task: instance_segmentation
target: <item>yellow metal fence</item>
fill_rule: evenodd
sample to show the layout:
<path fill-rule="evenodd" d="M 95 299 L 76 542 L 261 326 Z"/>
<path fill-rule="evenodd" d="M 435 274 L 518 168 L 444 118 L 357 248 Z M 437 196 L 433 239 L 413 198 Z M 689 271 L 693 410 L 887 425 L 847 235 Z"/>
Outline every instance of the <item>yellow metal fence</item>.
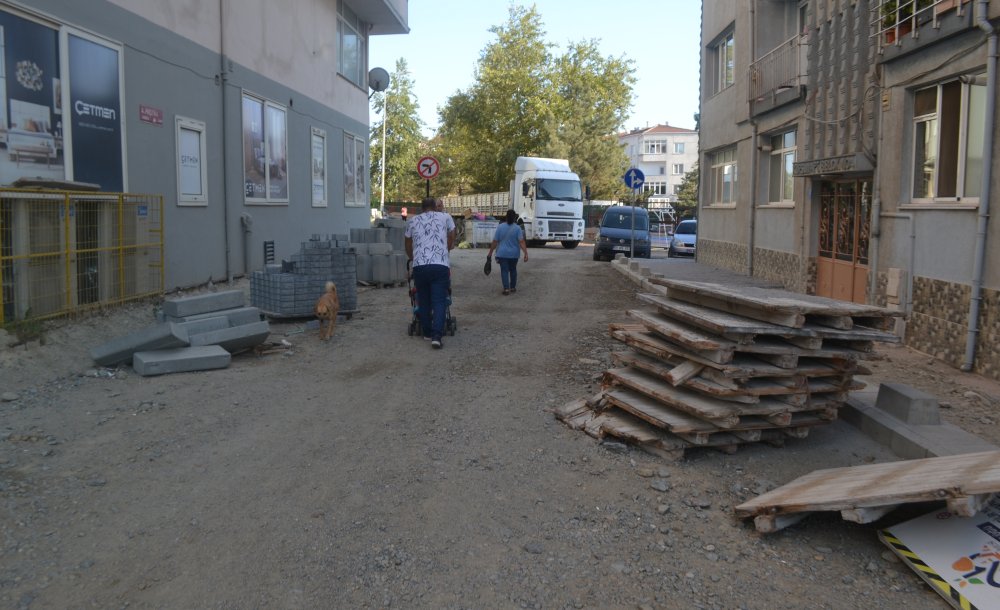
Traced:
<path fill-rule="evenodd" d="M 92 308 L 122 303 L 163 293 L 164 276 L 163 197 L 158 195 L 0 189 L 0 325 L 20 320 L 53 318 Z"/>

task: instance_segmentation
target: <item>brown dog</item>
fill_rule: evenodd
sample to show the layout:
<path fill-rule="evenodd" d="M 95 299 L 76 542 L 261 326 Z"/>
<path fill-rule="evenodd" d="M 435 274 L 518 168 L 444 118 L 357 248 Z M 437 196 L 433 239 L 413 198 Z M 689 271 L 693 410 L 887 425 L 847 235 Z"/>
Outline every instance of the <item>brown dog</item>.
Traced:
<path fill-rule="evenodd" d="M 333 281 L 328 281 L 325 286 L 326 291 L 318 300 L 315 306 L 315 313 L 320 323 L 320 336 L 321 340 L 327 340 L 332 337 L 335 328 L 339 307 L 339 300 L 336 287 Z M 327 324 L 324 329 L 323 320 L 327 320 Z"/>

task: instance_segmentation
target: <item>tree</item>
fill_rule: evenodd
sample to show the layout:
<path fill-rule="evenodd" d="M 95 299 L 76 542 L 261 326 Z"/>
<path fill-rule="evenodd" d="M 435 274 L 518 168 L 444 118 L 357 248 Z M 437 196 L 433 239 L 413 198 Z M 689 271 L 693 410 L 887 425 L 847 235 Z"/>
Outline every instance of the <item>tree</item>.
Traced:
<path fill-rule="evenodd" d="M 693 218 L 696 214 L 698 202 L 699 178 L 699 168 L 696 163 L 689 172 L 686 173 L 681 183 L 675 208 L 679 218 Z"/>
<path fill-rule="evenodd" d="M 566 52 L 556 60 L 552 78 L 552 114 L 545 155 L 560 158 L 566 158 L 583 183 L 591 186 L 593 198 L 612 199 L 622 196 L 627 190 L 621 178 L 628 166 L 628 159 L 616 136 L 627 117 L 635 81 L 633 62 L 625 58 L 601 57 L 595 40 L 571 43 Z"/>
<path fill-rule="evenodd" d="M 544 148 L 551 90 L 548 80 L 548 70 L 551 59 L 548 44 L 544 42 L 540 17 L 534 6 L 529 9 L 511 5 L 507 23 L 489 29 L 497 38 L 483 50 L 477 64 L 474 83 L 467 92 L 458 92 L 450 98 L 441 112 L 442 134 L 446 139 L 461 141 L 449 144 L 463 152 L 462 167 L 474 192 L 491 192 L 507 190 L 516 158 L 522 155 L 540 155 Z"/>
<path fill-rule="evenodd" d="M 511 5 L 506 23 L 491 29 L 497 38 L 482 51 L 476 70 L 476 81 L 468 90 L 455 92 L 440 111 L 439 145 L 449 153 L 453 171 L 461 178 L 453 184 L 469 192 L 492 192 L 507 190 L 517 156 L 541 156 L 567 159 L 584 184 L 589 185 L 595 198 L 613 198 L 626 192 L 620 179 L 627 167 L 627 157 L 616 139 L 629 110 L 635 78 L 632 60 L 600 56 L 595 40 L 569 44 L 565 53 L 557 57 L 550 54 L 551 45 L 543 40 L 544 33 L 537 9 Z"/>
<path fill-rule="evenodd" d="M 372 185 L 379 185 L 372 188 L 373 207 L 377 206 L 381 196 L 383 127 L 385 135 L 385 201 L 418 201 L 424 194 L 424 182 L 416 172 L 417 161 L 426 149 L 421 129 L 423 125 L 417 113 L 419 106 L 412 91 L 413 84 L 405 58 L 396 60 L 395 72 L 390 76 L 390 83 L 385 92 L 375 94 L 373 98 L 373 108 L 383 118 L 371 126 L 370 140 L 371 174 Z"/>

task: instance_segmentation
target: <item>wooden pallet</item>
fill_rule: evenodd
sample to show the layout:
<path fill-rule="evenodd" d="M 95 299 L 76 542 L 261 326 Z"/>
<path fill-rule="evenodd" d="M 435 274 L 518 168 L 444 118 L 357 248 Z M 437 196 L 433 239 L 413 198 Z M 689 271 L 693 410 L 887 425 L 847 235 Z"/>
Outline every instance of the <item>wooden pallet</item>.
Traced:
<path fill-rule="evenodd" d="M 1000 492 L 1000 451 L 976 453 L 815 471 L 734 508 L 737 516 L 744 519 L 753 518 L 758 532 L 771 533 L 796 522 L 811 512 L 824 511 L 839 511 L 844 519 L 861 523 L 874 521 L 903 503 L 945 501 L 949 511 L 965 516 L 972 516 L 991 494 Z"/>

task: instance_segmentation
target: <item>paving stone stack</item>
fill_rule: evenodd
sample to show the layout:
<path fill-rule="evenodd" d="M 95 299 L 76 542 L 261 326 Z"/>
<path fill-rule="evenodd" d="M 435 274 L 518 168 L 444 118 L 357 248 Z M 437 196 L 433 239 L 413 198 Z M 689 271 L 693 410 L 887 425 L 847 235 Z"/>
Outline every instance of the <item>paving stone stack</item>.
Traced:
<path fill-rule="evenodd" d="M 379 226 L 367 229 L 351 229 L 350 238 L 357 255 L 357 281 L 372 284 L 382 287 L 405 284 L 407 278 L 405 246 L 405 222 L 401 219 L 387 218 L 379 221 Z"/>
<path fill-rule="evenodd" d="M 91 355 L 97 365 L 108 366 L 130 363 L 137 373 L 144 376 L 224 368 L 230 364 L 232 354 L 239 353 L 253 348 L 266 340 L 270 332 L 268 323 L 262 320 L 260 310 L 254 307 L 246 307 L 243 291 L 233 290 L 189 296 L 165 301 L 158 317 L 161 323 L 115 339 L 91 349 Z"/>
<path fill-rule="evenodd" d="M 644 294 L 639 297 L 654 309 L 628 311 L 633 323 L 611 325 L 611 335 L 632 349 L 615 355 L 618 367 L 605 372 L 603 391 L 590 399 L 575 401 L 556 411 L 558 417 L 575 429 L 581 429 L 598 438 L 608 435 L 633 442 L 653 451 L 679 458 L 686 449 L 702 446 L 734 451 L 738 445 L 758 441 L 781 446 L 786 438 L 805 438 L 812 427 L 835 420 L 850 391 L 864 387 L 853 375 L 867 372 L 859 362 L 871 356 L 875 342 L 896 342 L 899 338 L 885 331 L 895 313 L 888 310 L 780 290 L 653 278 L 650 283 L 666 286 L 665 294 Z"/>
<path fill-rule="evenodd" d="M 313 317 L 316 300 L 324 293 L 326 281 L 333 281 L 337 286 L 341 314 L 357 312 L 357 254 L 345 235 L 336 235 L 325 238 L 314 236 L 308 241 L 302 243 L 300 251 L 279 265 L 267 265 L 265 270 L 252 272 L 250 278 L 251 303 L 272 318 Z"/>

